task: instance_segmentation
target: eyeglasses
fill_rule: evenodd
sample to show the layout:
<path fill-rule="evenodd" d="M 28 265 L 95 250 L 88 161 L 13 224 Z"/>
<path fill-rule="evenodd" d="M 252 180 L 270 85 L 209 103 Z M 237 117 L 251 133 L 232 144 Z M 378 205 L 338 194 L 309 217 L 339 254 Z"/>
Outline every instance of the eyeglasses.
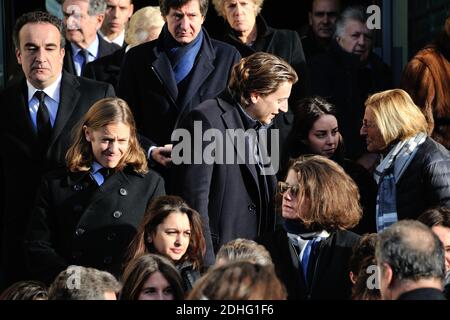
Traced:
<path fill-rule="evenodd" d="M 288 183 L 282 182 L 278 182 L 277 190 L 280 194 L 284 195 L 290 188 L 290 191 L 291 195 L 295 197 L 298 195 L 300 187 L 298 184 L 294 185 L 289 185 Z"/>

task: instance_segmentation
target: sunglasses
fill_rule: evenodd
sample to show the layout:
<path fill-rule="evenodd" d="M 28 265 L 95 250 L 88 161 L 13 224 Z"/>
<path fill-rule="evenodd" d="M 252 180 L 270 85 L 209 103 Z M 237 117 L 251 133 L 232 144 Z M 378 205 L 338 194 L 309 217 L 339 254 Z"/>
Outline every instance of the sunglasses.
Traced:
<path fill-rule="evenodd" d="M 295 197 L 298 195 L 300 187 L 298 184 L 294 185 L 289 185 L 288 183 L 282 182 L 278 182 L 277 190 L 280 194 L 284 195 L 290 188 L 290 191 L 291 195 Z"/>

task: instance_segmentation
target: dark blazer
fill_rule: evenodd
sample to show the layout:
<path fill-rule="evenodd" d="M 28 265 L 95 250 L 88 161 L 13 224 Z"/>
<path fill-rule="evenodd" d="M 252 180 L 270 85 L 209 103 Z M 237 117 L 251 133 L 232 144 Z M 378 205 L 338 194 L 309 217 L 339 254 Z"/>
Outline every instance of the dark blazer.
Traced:
<path fill-rule="evenodd" d="M 263 198 L 264 192 L 255 164 L 236 164 L 224 164 L 216 163 L 207 165 L 202 159 L 202 164 L 183 164 L 173 165 L 171 184 L 174 193 L 184 198 L 202 216 L 204 234 L 206 241 L 207 251 L 204 263 L 210 266 L 214 261 L 214 251 L 218 250 L 221 245 L 236 238 L 245 238 L 252 239 L 274 228 L 275 214 L 270 215 L 264 209 L 265 203 Z M 202 121 L 203 132 L 212 128 L 218 130 L 225 142 L 226 130 L 244 129 L 244 125 L 236 104 L 226 92 L 218 98 L 205 101 L 197 107 L 185 118 L 180 127 L 188 130 L 195 140 L 193 121 Z M 265 176 L 267 182 L 270 201 L 275 193 L 276 182 L 275 175 Z M 237 160 L 236 146 L 228 148 L 224 144 L 222 152 L 224 161 L 230 156 Z M 174 155 L 178 147 L 187 142 L 182 139 L 181 144 L 174 146 Z M 203 150 L 208 146 L 209 142 L 204 142 L 202 146 Z M 191 147 L 195 142 L 191 140 Z M 265 208 L 273 205 L 269 203 Z M 217 154 L 221 148 L 218 147 Z"/>
<path fill-rule="evenodd" d="M 105 56 L 113 54 L 117 50 L 121 49 L 121 47 L 114 43 L 110 43 L 104 40 L 101 36 L 97 35 L 99 42 L 98 55 L 97 59 Z M 69 41 L 66 41 L 65 52 L 64 60 L 63 65 L 64 70 L 73 75 L 76 75 L 75 67 L 73 61 L 73 54 L 71 45 Z"/>
<path fill-rule="evenodd" d="M 27 90 L 25 80 L 5 89 L 0 95 L 0 102 L 4 113 L 9 116 L 0 122 L 0 135 L 3 142 L 3 146 L 0 151 L 1 177 L 1 187 L 4 198 L 2 205 L 2 257 L 9 281 L 19 280 L 23 275 L 23 250 L 22 245 L 26 228 L 34 202 L 36 192 L 43 174 L 48 171 L 65 165 L 64 157 L 71 142 L 71 133 L 72 129 L 93 104 L 101 98 L 114 96 L 114 89 L 107 84 L 73 76 L 63 71 L 60 93 L 60 104 L 47 151 L 42 156 L 38 148 L 37 136 L 29 116 Z"/>
<path fill-rule="evenodd" d="M 81 265 L 109 271 L 116 276 L 120 276 L 125 254 L 130 243 L 133 238 L 144 215 L 148 203 L 155 197 L 165 194 L 163 179 L 153 171 L 143 174 L 137 173 L 127 166 L 124 170 L 112 174 L 99 188 L 88 172 L 68 172 L 65 168 L 50 173 L 45 176 L 38 195 L 26 244 L 29 260 L 30 273 L 33 279 L 37 279 L 48 283 L 52 281 L 59 272 L 71 265 Z"/>
<path fill-rule="evenodd" d="M 358 235 L 349 231 L 338 231 L 332 232 L 329 238 L 320 242 L 318 249 L 318 257 L 315 265 L 310 290 L 305 283 L 303 272 L 298 256 L 288 238 L 286 231 L 281 227 L 274 232 L 267 234 L 256 240 L 260 243 L 265 246 L 270 253 L 275 266 L 276 273 L 286 287 L 288 294 L 288 299 L 292 300 L 305 299 L 319 300 L 326 299 L 350 299 L 352 285 L 349 276 L 348 262 L 352 253 L 352 249 L 359 239 Z"/>
<path fill-rule="evenodd" d="M 99 81 L 106 82 L 110 83 L 117 90 L 117 86 L 121 65 L 125 56 L 125 46 L 111 54 L 100 58 L 94 61 L 87 64 L 84 69 L 82 76 Z"/>
<path fill-rule="evenodd" d="M 178 89 L 169 59 L 162 45 L 163 39 L 163 34 L 156 40 L 139 45 L 129 50 L 125 57 L 120 74 L 118 88 L 118 96 L 127 101 L 133 111 L 139 132 L 159 145 L 170 143 L 172 132 L 179 122 L 191 109 L 207 99 L 215 98 L 226 88 L 232 67 L 240 58 L 238 51 L 230 45 L 211 39 L 203 27 L 204 36 L 203 43 L 194 66 L 187 79 L 182 81 L 187 83 L 182 95 L 178 95 Z"/>
<path fill-rule="evenodd" d="M 221 39 L 237 48 L 242 57 L 246 57 L 256 52 L 264 52 L 273 54 L 283 59 L 291 65 L 298 75 L 299 81 L 293 86 L 290 99 L 289 98 L 290 106 L 288 112 L 281 114 L 275 118 L 271 129 L 278 129 L 280 135 L 279 142 L 280 153 L 284 154 L 287 140 L 293 124 L 294 116 L 292 108 L 298 100 L 310 95 L 311 88 L 309 73 L 306 63 L 302 43 L 299 36 L 296 32 L 291 30 L 277 29 L 268 26 L 264 18 L 260 14 L 256 18 L 256 22 L 258 33 L 257 37 L 254 43 L 251 47 L 241 42 L 236 36 L 232 28 L 226 23 L 224 35 Z"/>

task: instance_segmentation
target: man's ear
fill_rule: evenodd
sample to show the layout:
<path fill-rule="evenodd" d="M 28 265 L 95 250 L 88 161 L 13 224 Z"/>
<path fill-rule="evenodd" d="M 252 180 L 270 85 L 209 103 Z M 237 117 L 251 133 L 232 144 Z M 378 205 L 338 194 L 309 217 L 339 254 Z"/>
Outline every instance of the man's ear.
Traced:
<path fill-rule="evenodd" d="M 21 65 L 22 63 L 21 58 L 21 54 L 20 49 L 16 48 L 15 51 L 16 56 L 18 64 Z"/>
<path fill-rule="evenodd" d="M 313 23 L 312 22 L 312 12 L 310 12 L 308 14 L 309 20 L 309 24 L 311 27 Z"/>
<path fill-rule="evenodd" d="M 252 92 L 251 94 L 250 92 L 250 102 L 254 104 L 255 104 L 259 101 L 260 95 L 257 93 Z"/>
<path fill-rule="evenodd" d="M 101 27 L 103 23 L 105 16 L 104 14 L 99 14 L 97 15 L 96 16 L 97 23 L 96 30 L 98 31 Z"/>

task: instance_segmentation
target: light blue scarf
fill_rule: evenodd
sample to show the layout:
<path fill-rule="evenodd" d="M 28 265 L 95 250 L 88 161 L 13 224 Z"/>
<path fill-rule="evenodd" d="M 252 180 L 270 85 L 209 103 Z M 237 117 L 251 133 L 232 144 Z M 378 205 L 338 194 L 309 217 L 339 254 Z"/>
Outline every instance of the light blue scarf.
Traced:
<path fill-rule="evenodd" d="M 396 190 L 396 185 L 414 157 L 417 151 L 419 146 L 425 142 L 427 135 L 424 133 L 420 133 L 410 138 L 399 142 L 398 142 L 378 166 L 375 170 L 374 177 L 378 185 L 378 189 L 376 209 L 376 219 L 377 231 L 380 232 L 388 227 L 398 221 L 397 211 Z"/>

